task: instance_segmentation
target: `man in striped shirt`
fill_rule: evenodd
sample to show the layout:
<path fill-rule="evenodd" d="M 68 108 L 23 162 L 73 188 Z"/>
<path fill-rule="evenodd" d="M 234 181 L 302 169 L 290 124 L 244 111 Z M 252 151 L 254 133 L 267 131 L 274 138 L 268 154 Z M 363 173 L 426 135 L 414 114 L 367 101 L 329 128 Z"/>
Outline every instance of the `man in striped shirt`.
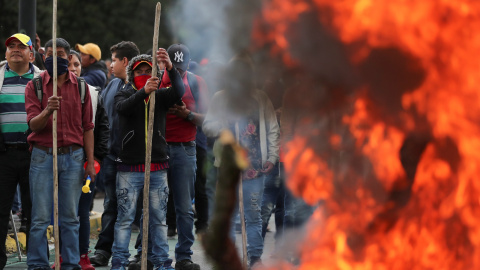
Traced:
<path fill-rule="evenodd" d="M 2 172 L 0 179 L 0 238 L 5 240 L 8 230 L 8 224 L 13 201 L 17 185 L 20 184 L 23 214 L 27 222 L 27 238 L 30 227 L 31 203 L 29 189 L 29 180 L 30 154 L 28 149 L 27 138 L 25 133 L 28 128 L 26 119 L 25 102 L 25 89 L 26 85 L 30 80 L 39 75 L 40 71 L 37 67 L 30 63 L 33 58 L 33 49 L 31 39 L 26 35 L 17 33 L 8 38 L 5 43 L 6 49 L 5 56 L 7 60 L 0 63 L 0 172 Z M 6 254 L 5 245 L 1 245 L 0 254 L 0 269 L 4 268 L 7 259 Z"/>

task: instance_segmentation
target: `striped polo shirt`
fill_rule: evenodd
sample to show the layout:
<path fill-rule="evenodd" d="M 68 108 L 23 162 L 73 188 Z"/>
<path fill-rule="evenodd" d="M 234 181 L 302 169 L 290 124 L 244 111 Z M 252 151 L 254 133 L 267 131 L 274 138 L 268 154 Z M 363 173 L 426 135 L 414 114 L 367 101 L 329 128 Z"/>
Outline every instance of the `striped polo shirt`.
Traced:
<path fill-rule="evenodd" d="M 19 143 L 26 143 L 25 131 L 28 129 L 28 125 L 26 121 L 27 117 L 25 109 L 25 88 L 28 82 L 34 78 L 34 71 L 33 66 L 30 62 L 30 68 L 28 72 L 20 76 L 14 71 L 9 68 L 8 63 L 6 63 L 6 67 L 3 85 L 0 91 L 0 128 L 4 138 L 4 142 L 8 144 Z"/>

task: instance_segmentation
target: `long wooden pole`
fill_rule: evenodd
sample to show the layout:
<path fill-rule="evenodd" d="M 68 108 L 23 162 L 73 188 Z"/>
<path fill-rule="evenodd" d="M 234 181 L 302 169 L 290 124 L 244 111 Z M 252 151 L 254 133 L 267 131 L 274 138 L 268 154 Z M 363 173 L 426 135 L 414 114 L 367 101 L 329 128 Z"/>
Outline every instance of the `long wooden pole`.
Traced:
<path fill-rule="evenodd" d="M 243 188 L 242 177 L 242 173 L 240 173 L 239 178 L 239 191 L 238 189 L 239 197 L 239 209 L 241 226 L 242 240 L 242 251 L 243 253 L 242 262 L 244 269 L 247 269 L 247 263 L 248 258 L 247 253 L 247 247 L 246 230 L 243 199 Z M 239 131 L 238 121 L 235 125 L 235 130 L 237 143 L 240 144 Z M 231 225 L 234 226 L 234 224 Z"/>
<path fill-rule="evenodd" d="M 238 198 L 238 181 L 241 181 L 240 173 L 249 166 L 248 158 L 242 153 L 243 150 L 238 146 L 234 136 L 228 129 L 221 132 L 218 142 L 224 146 L 221 155 L 221 163 L 218 169 L 217 182 L 215 200 L 215 209 L 210 224 L 205 236 L 201 239 L 206 255 L 211 258 L 213 264 L 217 269 L 240 270 L 247 270 L 243 266 L 239 255 L 234 243 L 229 236 L 231 226 L 235 226 L 232 222 L 232 215 L 236 206 Z"/>
<path fill-rule="evenodd" d="M 58 177 L 57 154 L 57 109 L 53 113 L 53 123 L 52 127 L 53 141 L 53 152 L 52 150 L 53 160 L 54 202 L 54 229 L 55 251 L 55 269 L 58 270 L 60 269 L 60 248 L 59 241 L 58 210 Z M 57 28 L 57 0 L 53 0 L 53 19 L 52 38 L 53 60 L 53 96 L 57 96 L 57 48 L 56 44 Z"/>
<path fill-rule="evenodd" d="M 149 219 L 149 193 L 150 177 L 151 157 L 152 143 L 154 119 L 155 105 L 155 97 L 156 91 L 153 91 L 149 97 L 149 115 L 148 122 L 147 139 L 145 163 L 144 195 L 143 198 L 143 224 L 142 249 L 141 270 L 147 270 L 148 237 Z M 157 65 L 156 52 L 158 49 L 158 40 L 160 21 L 161 9 L 161 5 L 159 1 L 156 6 L 154 29 L 153 41 L 152 56 L 152 76 L 157 76 Z"/>

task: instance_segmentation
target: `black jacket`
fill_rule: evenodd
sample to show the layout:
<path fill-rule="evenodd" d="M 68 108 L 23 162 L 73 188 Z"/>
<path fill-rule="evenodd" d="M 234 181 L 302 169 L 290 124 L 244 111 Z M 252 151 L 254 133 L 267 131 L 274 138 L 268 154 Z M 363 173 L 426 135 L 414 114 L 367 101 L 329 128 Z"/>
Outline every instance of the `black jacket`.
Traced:
<path fill-rule="evenodd" d="M 94 140 L 94 156 L 102 160 L 108 153 L 109 126 L 109 122 L 103 103 L 103 98 L 99 94 L 98 99 L 97 108 L 95 116 Z"/>
<path fill-rule="evenodd" d="M 148 106 L 145 105 L 145 99 L 148 96 L 143 88 L 137 91 L 130 81 L 115 95 L 115 104 L 119 117 L 119 121 L 121 144 L 121 149 L 118 161 L 127 164 L 144 164 L 146 152 L 146 131 L 148 116 Z M 164 88 L 156 90 L 155 101 L 155 109 L 152 146 L 151 163 L 159 163 L 168 161 L 167 148 L 167 144 L 164 135 L 165 131 L 166 115 L 169 108 L 182 97 L 185 91 L 183 82 L 177 70 L 173 68 L 168 73 L 172 83 L 172 87 Z M 135 63 L 134 58 L 130 62 Z"/>

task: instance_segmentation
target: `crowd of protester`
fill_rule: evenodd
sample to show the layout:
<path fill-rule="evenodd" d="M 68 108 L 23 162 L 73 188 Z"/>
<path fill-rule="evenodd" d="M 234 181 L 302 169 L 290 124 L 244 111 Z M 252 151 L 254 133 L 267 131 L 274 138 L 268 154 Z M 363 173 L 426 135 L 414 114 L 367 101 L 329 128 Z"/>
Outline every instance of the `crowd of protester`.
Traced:
<path fill-rule="evenodd" d="M 27 269 L 50 269 L 46 229 L 52 223 L 53 195 L 53 143 L 52 128 L 54 111 L 57 116 L 58 209 L 62 269 L 93 270 L 95 266 L 111 265 L 111 269 L 140 269 L 142 249 L 140 232 L 136 246 L 137 254 L 130 254 L 129 247 L 133 223 L 142 222 L 143 192 L 150 97 L 154 92 L 155 100 L 150 172 L 148 269 L 201 269 L 192 259 L 195 236 L 206 232 L 212 216 L 221 148 L 216 140 L 222 130 L 230 130 L 247 151 L 250 165 L 242 174 L 242 183 L 248 258 L 250 267 L 261 263 L 264 241 L 270 217 L 275 213 L 276 241 L 281 241 L 282 229 L 302 226 L 314 209 L 285 190 L 282 154 L 283 134 L 292 134 L 293 130 L 285 130 L 284 120 L 292 119 L 282 108 L 282 101 L 272 103 L 269 94 L 281 92 L 281 87 L 266 78 L 262 85 L 257 85 L 255 63 L 247 53 L 238 54 L 227 63 L 202 61 L 200 65 L 190 59 L 190 49 L 183 44 L 173 44 L 166 49 L 162 49 L 143 55 L 133 41 L 122 41 L 111 46 L 108 60 L 103 62 L 101 49 L 95 43 L 77 44 L 72 48 L 66 39 L 56 38 L 57 70 L 57 94 L 53 96 L 53 42 L 49 39 L 42 48 L 38 35 L 34 42 L 26 35 L 18 33 L 6 39 L 6 61 L 0 62 L 0 165 L 3 175 L 0 179 L 0 227 L 1 237 L 6 238 L 11 211 L 19 212 L 17 196 L 21 198 L 22 229 L 27 235 Z M 101 220 L 102 227 L 95 248 L 89 256 L 90 211 L 94 193 L 81 193 L 86 177 L 91 177 L 90 188 L 101 187 L 104 192 L 104 209 Z M 179 235 L 174 254 L 169 254 L 168 237 Z M 0 269 L 5 268 L 7 257 L 4 245 L 0 254 Z M 231 238 L 235 239 L 237 208 L 231 222 Z M 95 170 L 95 161 L 102 165 L 99 174 Z M 151 73 L 156 58 L 156 74 Z"/>

